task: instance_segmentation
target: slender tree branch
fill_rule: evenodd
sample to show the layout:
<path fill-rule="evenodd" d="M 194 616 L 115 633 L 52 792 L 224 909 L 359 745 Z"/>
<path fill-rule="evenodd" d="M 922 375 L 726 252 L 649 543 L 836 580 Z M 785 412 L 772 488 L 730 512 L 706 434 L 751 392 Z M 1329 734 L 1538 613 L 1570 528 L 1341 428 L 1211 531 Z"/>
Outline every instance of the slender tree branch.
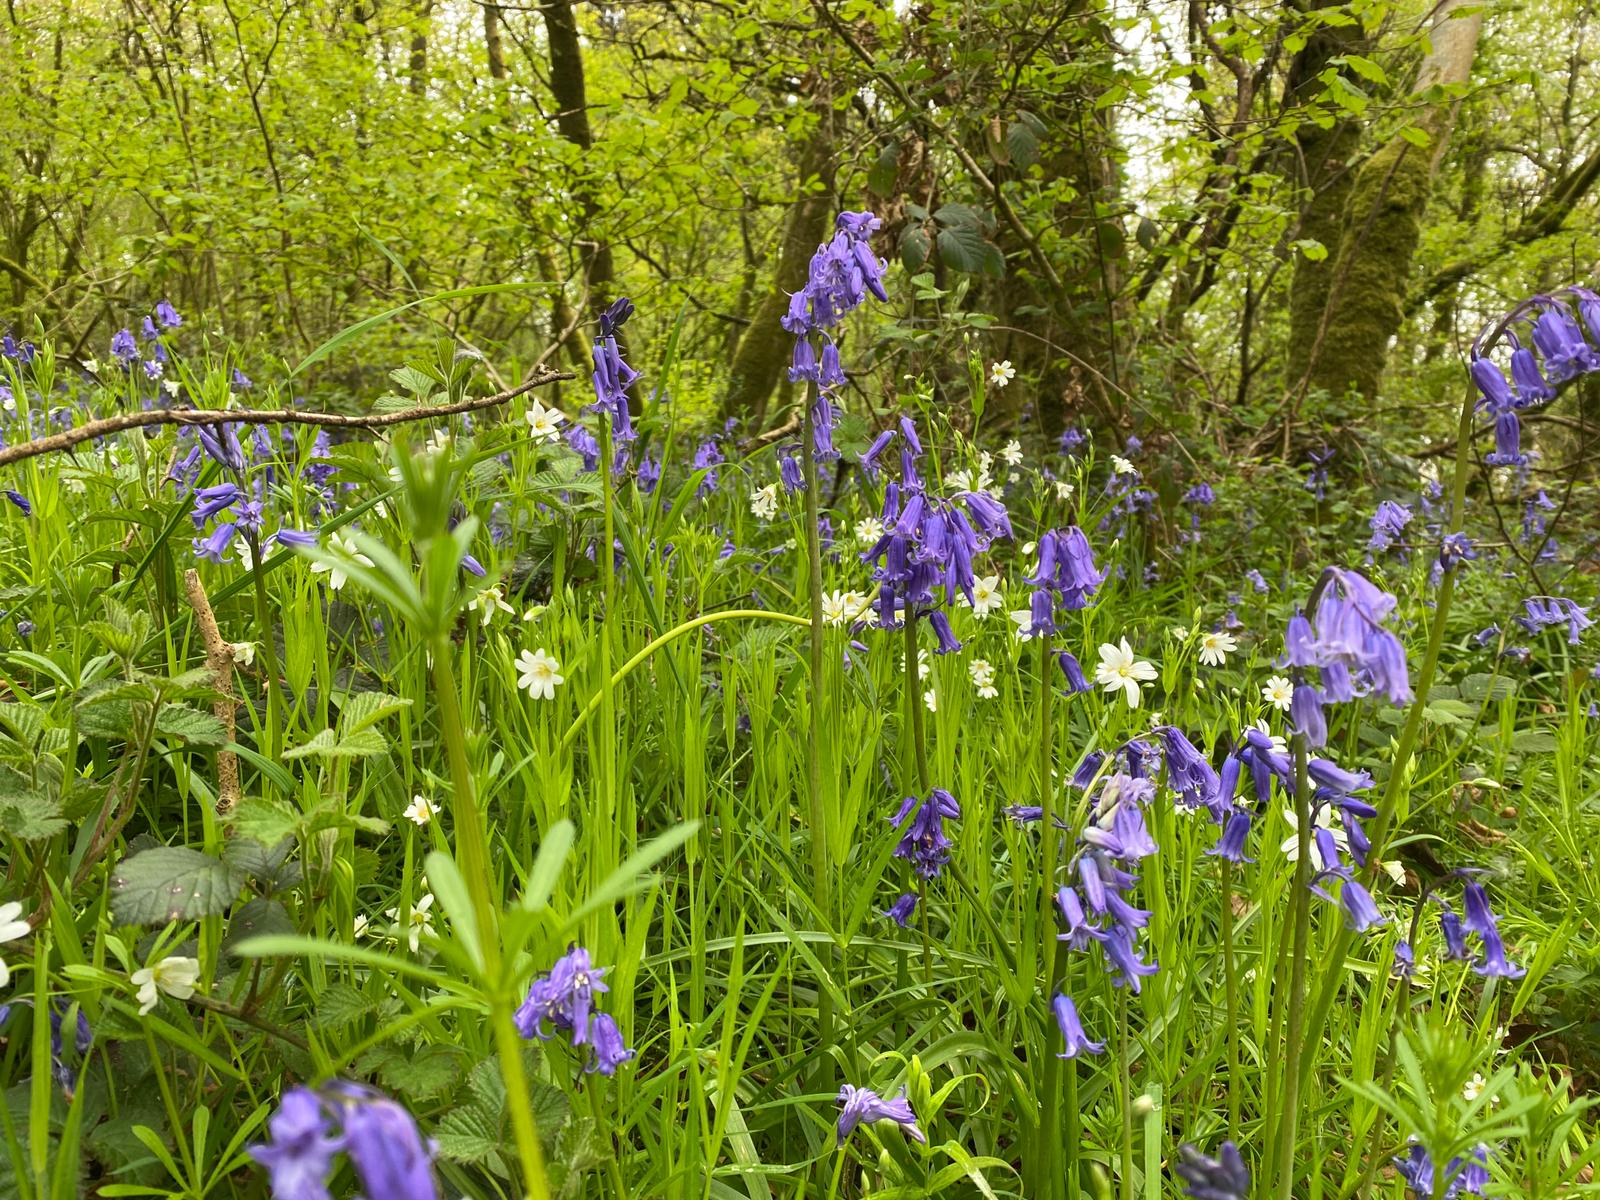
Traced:
<path fill-rule="evenodd" d="M 97 420 L 56 434 L 0 449 L 0 466 L 67 449 L 118 432 L 136 428 L 168 424 L 192 426 L 237 424 L 250 425 L 296 424 L 346 428 L 377 428 L 497 407 L 522 394 L 549 383 L 577 378 L 572 372 L 544 370 L 517 387 L 488 396 L 462 400 L 451 404 L 422 406 L 392 412 L 351 415 L 320 412 L 246 409 L 230 410 L 163 409 L 124 413 Z"/>

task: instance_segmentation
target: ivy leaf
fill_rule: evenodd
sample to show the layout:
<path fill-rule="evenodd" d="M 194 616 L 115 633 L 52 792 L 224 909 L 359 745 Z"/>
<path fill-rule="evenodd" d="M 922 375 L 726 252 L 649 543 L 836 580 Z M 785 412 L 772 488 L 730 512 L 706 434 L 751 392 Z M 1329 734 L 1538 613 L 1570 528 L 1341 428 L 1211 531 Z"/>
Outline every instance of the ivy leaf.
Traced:
<path fill-rule="evenodd" d="M 243 870 L 191 848 L 162 846 L 140 852 L 120 862 L 111 878 L 111 905 L 118 925 L 160 924 L 220 914 L 230 906 L 248 878 Z"/>

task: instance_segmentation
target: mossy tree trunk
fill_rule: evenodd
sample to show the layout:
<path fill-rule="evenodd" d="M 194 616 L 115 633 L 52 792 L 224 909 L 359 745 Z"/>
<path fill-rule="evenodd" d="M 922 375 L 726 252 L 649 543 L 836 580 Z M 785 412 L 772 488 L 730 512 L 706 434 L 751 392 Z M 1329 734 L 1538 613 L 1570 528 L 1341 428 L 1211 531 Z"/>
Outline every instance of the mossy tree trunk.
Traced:
<path fill-rule="evenodd" d="M 828 233 L 833 189 L 833 144 L 831 108 L 821 103 L 819 120 L 805 140 L 797 164 L 797 191 L 787 217 L 779 259 L 770 288 L 757 306 L 736 347 L 723 402 L 723 414 L 761 422 L 769 399 L 791 359 L 792 337 L 778 324 L 788 308 L 790 293 L 804 285 L 813 253 Z"/>
<path fill-rule="evenodd" d="M 1439 158 L 1448 140 L 1456 105 L 1443 98 L 1419 113 L 1411 127 L 1428 135 L 1422 147 L 1396 134 L 1363 165 L 1352 185 L 1323 302 L 1300 381 L 1304 389 L 1342 396 L 1348 389 L 1365 398 L 1376 396 L 1386 366 L 1389 344 L 1403 321 L 1406 289 Z M 1464 83 L 1470 75 L 1483 20 L 1481 10 L 1456 17 L 1466 0 L 1448 0 L 1436 11 L 1429 50 L 1420 65 L 1414 92 L 1426 96 L 1438 87 Z"/>

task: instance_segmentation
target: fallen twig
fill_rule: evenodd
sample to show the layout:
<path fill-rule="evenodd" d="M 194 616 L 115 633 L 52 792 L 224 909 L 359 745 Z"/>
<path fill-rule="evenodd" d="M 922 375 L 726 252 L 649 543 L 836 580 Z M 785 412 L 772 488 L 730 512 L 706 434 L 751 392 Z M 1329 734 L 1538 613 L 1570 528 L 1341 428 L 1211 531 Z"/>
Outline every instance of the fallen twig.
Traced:
<path fill-rule="evenodd" d="M 88 422 L 62 432 L 0 449 L 0 466 L 67 449 L 123 430 L 158 425 L 211 425 L 232 424 L 255 425 L 292 424 L 353 428 L 377 428 L 492 408 L 545 384 L 577 378 L 572 372 L 545 370 L 514 388 L 491 395 L 440 405 L 427 405 L 390 412 L 352 415 L 287 409 L 279 410 L 244 409 L 232 410 L 158 409 L 124 413 Z"/>

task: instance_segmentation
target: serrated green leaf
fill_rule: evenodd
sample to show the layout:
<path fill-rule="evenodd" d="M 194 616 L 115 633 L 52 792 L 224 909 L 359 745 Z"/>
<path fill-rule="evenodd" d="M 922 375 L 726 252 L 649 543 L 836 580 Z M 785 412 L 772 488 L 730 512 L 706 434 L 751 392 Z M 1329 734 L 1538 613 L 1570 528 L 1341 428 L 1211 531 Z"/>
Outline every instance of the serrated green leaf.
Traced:
<path fill-rule="evenodd" d="M 358 730 L 346 736 L 339 736 L 331 729 L 321 730 L 309 741 L 297 747 L 285 750 L 281 755 L 286 761 L 308 757 L 335 758 L 369 757 L 385 753 L 388 743 L 379 732 L 371 728 Z"/>
<path fill-rule="evenodd" d="M 324 990 L 317 998 L 315 1013 L 315 1023 L 320 1030 L 341 1030 L 372 1014 L 376 1009 L 376 1003 L 359 989 L 349 984 L 337 983 Z"/>
<path fill-rule="evenodd" d="M 408 1057 L 392 1059 L 380 1068 L 379 1075 L 385 1085 L 413 1101 L 431 1099 L 453 1087 L 460 1076 L 466 1059 L 466 1052 L 457 1046 L 432 1045 L 423 1047 Z"/>
<path fill-rule="evenodd" d="M 471 1164 L 482 1162 L 499 1149 L 505 1140 L 500 1121 L 478 1106 L 464 1106 L 450 1110 L 434 1128 L 433 1137 L 441 1155 L 453 1161 Z"/>
<path fill-rule="evenodd" d="M 278 801 L 257 797 L 245 797 L 235 808 L 231 817 L 231 823 L 239 835 L 263 845 L 275 846 L 286 838 L 298 835 L 302 825 L 302 816 L 288 805 Z"/>
<path fill-rule="evenodd" d="M 213 748 L 224 746 L 230 740 L 224 723 L 212 714 L 181 704 L 166 704 L 157 711 L 156 729 L 159 734 L 176 737 L 193 746 Z"/>
<path fill-rule="evenodd" d="M 27 777 L 10 767 L 0 767 L 0 831 L 21 841 L 34 841 L 47 839 L 65 830 L 67 826 L 59 797 L 43 786 L 36 785 Z"/>
<path fill-rule="evenodd" d="M 231 905 L 248 877 L 244 871 L 189 847 L 163 847 L 139 852 L 119 863 L 111 877 L 111 906 L 118 925 L 158 924 L 220 914 Z"/>
<path fill-rule="evenodd" d="M 373 691 L 348 694 L 341 703 L 338 727 L 341 735 L 347 736 L 368 728 L 384 718 L 412 705 L 412 700 Z"/>

